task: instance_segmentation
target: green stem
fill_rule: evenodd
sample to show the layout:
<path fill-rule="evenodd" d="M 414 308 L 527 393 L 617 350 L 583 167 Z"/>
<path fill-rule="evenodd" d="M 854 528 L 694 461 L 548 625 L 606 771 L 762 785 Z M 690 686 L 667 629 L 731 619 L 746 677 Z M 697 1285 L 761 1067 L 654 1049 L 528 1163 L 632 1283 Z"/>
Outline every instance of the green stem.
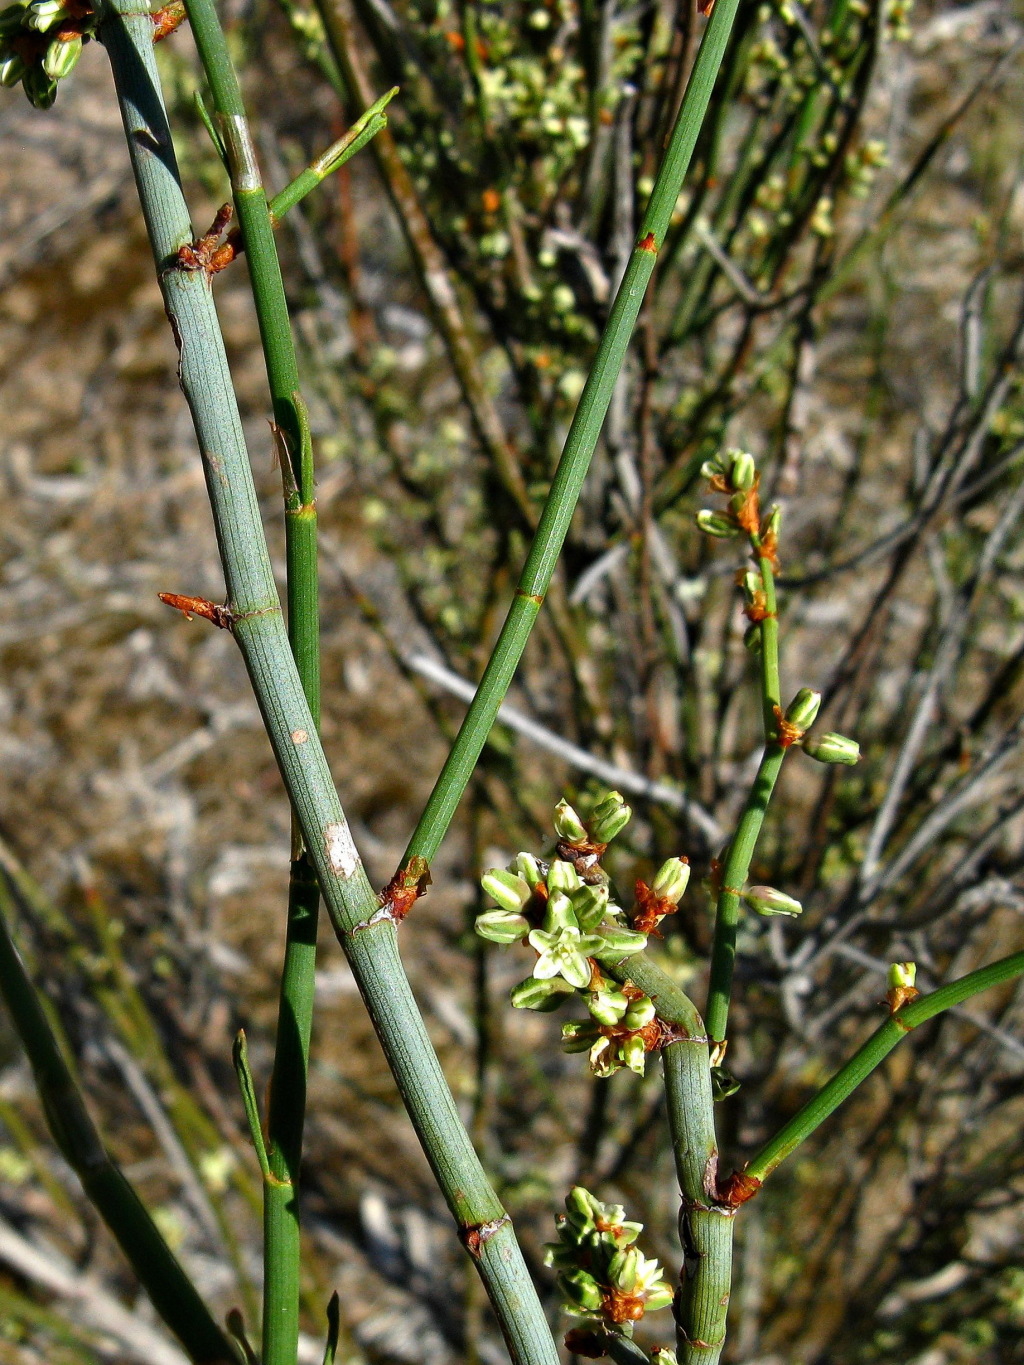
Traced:
<path fill-rule="evenodd" d="M 293 207 L 330 175 L 341 168 L 377 134 L 387 126 L 387 118 L 383 111 L 398 92 L 397 86 L 389 90 L 370 106 L 348 131 L 270 200 L 269 211 L 275 225 Z"/>
<path fill-rule="evenodd" d="M 511 606 L 476 693 L 407 849 L 406 859 L 419 856 L 431 861 L 442 841 L 469 780 L 521 658 L 552 577 L 589 467 L 642 302 L 684 181 L 734 21 L 739 0 L 718 0 L 712 13 L 630 260 L 613 303 L 593 364 L 570 427 L 559 463 Z"/>
<path fill-rule="evenodd" d="M 300 397 L 298 367 L 271 214 L 264 191 L 240 88 L 213 0 L 185 0 L 191 28 L 212 95 L 215 120 L 224 145 L 241 236 L 247 258 L 276 424 L 282 438 L 281 464 L 285 490 L 286 577 L 289 641 L 314 726 L 320 721 L 320 658 L 316 505 L 312 445 L 304 403 Z M 315 872 L 296 828 L 289 881 L 284 960 L 280 982 L 277 1030 L 267 1123 L 268 1172 L 264 1173 L 264 1270 L 262 1350 L 263 1365 L 295 1365 L 298 1350 L 301 1256 L 300 1174 L 313 1008 L 319 895 Z M 289 207 L 329 173 L 340 154 L 334 147 L 285 190 Z"/>
<path fill-rule="evenodd" d="M 676 1304 L 677 1354 L 680 1365 L 717 1365 L 725 1341 L 731 1282 L 734 1211 L 717 1202 L 718 1149 L 715 1128 L 708 1037 L 696 1006 L 645 952 L 625 959 L 610 971 L 619 981 L 630 980 L 655 1002 L 659 1019 L 677 1026 L 682 1038 L 663 1049 L 663 1061 L 668 1117 L 681 1196 L 680 1233 L 684 1258 L 679 1297 Z"/>
<path fill-rule="evenodd" d="M 85 1194 L 108 1227 L 161 1318 L 181 1342 L 190 1359 L 200 1365 L 225 1365 L 236 1360 L 234 1351 L 128 1181 L 107 1152 L 13 942 L 6 920 L 0 915 L 0 991 L 14 1027 L 28 1057 L 52 1137 L 60 1151 L 80 1179 Z"/>
<path fill-rule="evenodd" d="M 192 228 L 181 191 L 152 51 L 149 17 L 131 12 L 132 0 L 113 0 L 102 16 L 103 41 L 112 65 L 130 153 L 166 307 L 180 351 L 180 379 L 196 428 L 224 571 L 233 634 L 239 646 L 335 932 L 343 946 L 396 1083 L 443 1194 L 483 1280 L 515 1365 L 556 1365 L 558 1354 L 509 1220 L 486 1177 L 463 1126 L 400 961 L 395 922 L 383 912 L 356 851 L 301 684 L 283 624 L 241 423 L 208 280 L 203 273 L 176 269 L 178 249 L 192 241 Z"/>
<path fill-rule="evenodd" d="M 745 1169 L 746 1177 L 761 1183 L 852 1093 L 912 1029 L 984 990 L 1024 974 L 1024 951 L 994 962 L 915 1000 L 899 1010 L 882 1025 L 840 1070 L 756 1155 Z"/>
<path fill-rule="evenodd" d="M 709 979 L 709 990 L 706 1016 L 709 1035 L 715 1044 L 726 1041 L 729 1008 L 736 951 L 736 939 L 741 910 L 741 894 L 769 803 L 787 750 L 776 742 L 777 719 L 774 708 L 780 705 L 777 603 L 772 564 L 768 558 L 758 557 L 767 614 L 761 623 L 761 689 L 766 744 L 761 761 L 721 871 L 722 881 L 717 903 Z M 751 538 L 756 553 L 761 547 L 760 538 L 754 534 Z"/>

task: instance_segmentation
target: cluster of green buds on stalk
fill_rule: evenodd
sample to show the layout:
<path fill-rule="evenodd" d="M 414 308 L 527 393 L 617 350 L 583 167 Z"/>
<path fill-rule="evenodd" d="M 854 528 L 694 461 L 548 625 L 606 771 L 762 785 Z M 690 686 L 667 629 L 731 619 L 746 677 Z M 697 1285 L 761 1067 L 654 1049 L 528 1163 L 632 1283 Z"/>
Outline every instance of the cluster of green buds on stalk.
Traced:
<path fill-rule="evenodd" d="M 476 934 L 502 945 L 523 942 L 537 954 L 531 975 L 511 990 L 511 1003 L 516 1007 L 549 1012 L 577 993 L 588 1007 L 589 1019 L 563 1025 L 563 1044 L 568 1052 L 588 1052 L 593 1073 L 606 1078 L 623 1067 L 643 1075 L 647 1053 L 669 1042 L 671 1030 L 657 1018 L 654 1003 L 629 981 L 621 984 L 601 970 L 643 950 L 662 917 L 675 911 L 688 883 L 689 865 L 682 857 L 667 860 L 649 887 L 642 881 L 636 882 L 636 904 L 631 916 L 612 900 L 609 879 L 599 862 L 609 843 L 627 825 L 632 812 L 618 792 L 608 793 L 585 823 L 569 803 L 561 800 L 554 811 L 557 856 L 549 863 L 523 851 L 506 867 L 486 870 L 480 885 L 498 907 L 476 917 Z"/>
<path fill-rule="evenodd" d="M 644 1256 L 635 1245 L 643 1224 L 626 1220 L 623 1206 L 603 1203 L 582 1186 L 573 1188 L 565 1200 L 567 1213 L 556 1216 L 558 1241 L 547 1245 L 544 1263 L 555 1268 L 566 1311 L 575 1316 L 593 1319 L 592 1327 L 630 1336 L 633 1323 L 646 1313 L 672 1304 L 673 1288 L 664 1280 L 659 1263 Z"/>
<path fill-rule="evenodd" d="M 97 19 L 89 0 L 30 0 L 8 6 L 0 12 L 0 84 L 11 88 L 20 81 L 30 102 L 38 109 L 48 109 L 55 101 L 58 82 L 69 74 L 78 62 L 84 44 L 94 35 Z"/>

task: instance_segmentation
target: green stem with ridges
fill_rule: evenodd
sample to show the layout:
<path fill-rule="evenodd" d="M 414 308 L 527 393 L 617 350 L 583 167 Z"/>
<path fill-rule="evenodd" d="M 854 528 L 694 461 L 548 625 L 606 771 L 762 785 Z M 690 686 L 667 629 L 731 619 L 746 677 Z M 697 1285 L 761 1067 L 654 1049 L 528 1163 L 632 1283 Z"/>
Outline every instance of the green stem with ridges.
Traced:
<path fill-rule="evenodd" d="M 780 1165 L 783 1160 L 835 1111 L 912 1029 L 986 989 L 1024 974 L 1024 952 L 1019 952 L 981 968 L 916 999 L 893 1014 L 814 1097 L 759 1151 L 745 1169 L 746 1178 L 762 1182 Z"/>
<path fill-rule="evenodd" d="M 113 67 L 130 153 L 166 307 L 180 351 L 180 378 L 196 428 L 225 576 L 232 625 L 327 908 L 424 1151 L 483 1280 L 515 1365 L 558 1365 L 553 1339 L 509 1221 L 486 1176 L 463 1126 L 401 964 L 395 924 L 384 914 L 356 851 L 297 672 L 282 619 L 238 410 L 208 280 L 203 273 L 177 269 L 177 251 L 192 240 L 192 230 L 179 182 L 152 52 L 152 30 L 147 16 L 117 11 L 132 0 L 111 0 L 103 14 L 102 37 Z"/>
<path fill-rule="evenodd" d="M 13 942 L 6 920 L 0 915 L 0 991 L 14 1027 L 28 1057 L 49 1128 L 56 1145 L 81 1182 L 85 1194 L 108 1227 L 161 1318 L 181 1342 L 190 1359 L 198 1365 L 225 1365 L 236 1360 L 234 1351 L 128 1181 L 107 1152 Z"/>
<path fill-rule="evenodd" d="M 213 0 L 185 0 L 190 24 L 212 95 L 214 116 L 225 151 L 242 241 L 246 253 L 276 423 L 282 439 L 281 461 L 285 492 L 286 573 L 289 640 L 314 725 L 320 722 L 320 658 L 316 504 L 312 445 L 305 407 L 300 395 L 298 368 L 280 264 L 273 237 L 274 225 L 262 182 L 240 88 Z M 300 1175 L 313 1009 L 319 894 L 315 873 L 296 826 L 289 880 L 284 959 L 280 983 L 276 1041 L 267 1118 L 268 1170 L 264 1172 L 264 1268 L 262 1352 L 263 1365 L 295 1365 L 298 1349 L 301 1257 Z M 289 207 L 330 172 L 333 148 L 287 188 Z"/>
<path fill-rule="evenodd" d="M 721 871 L 721 888 L 718 895 L 709 978 L 709 990 L 706 1017 L 709 1035 L 715 1044 L 725 1042 L 736 949 L 736 939 L 741 910 L 741 894 L 769 803 L 787 750 L 776 742 L 777 720 L 774 708 L 781 704 L 778 640 L 777 602 L 772 561 L 761 554 L 761 538 L 755 534 L 750 537 L 758 561 L 767 614 L 761 622 L 761 688 L 766 744 L 761 761 Z"/>
<path fill-rule="evenodd" d="M 442 841 L 468 783 L 525 648 L 553 574 L 589 467 L 642 302 L 684 181 L 734 21 L 739 0 L 718 0 L 712 13 L 630 260 L 615 298 L 593 364 L 570 427 L 559 463 L 511 606 L 476 693 L 408 847 L 406 861 L 417 855 L 431 861 Z"/>

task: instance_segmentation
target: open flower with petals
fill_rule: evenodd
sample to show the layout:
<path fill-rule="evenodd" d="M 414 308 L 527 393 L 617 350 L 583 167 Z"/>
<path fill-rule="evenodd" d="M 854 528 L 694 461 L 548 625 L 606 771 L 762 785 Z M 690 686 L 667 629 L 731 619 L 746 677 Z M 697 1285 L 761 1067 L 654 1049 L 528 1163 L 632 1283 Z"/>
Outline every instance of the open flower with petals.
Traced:
<path fill-rule="evenodd" d="M 589 985 L 592 974 L 592 969 L 582 949 L 582 935 L 578 928 L 565 926 L 552 931 L 534 930 L 529 935 L 529 941 L 539 955 L 532 974 L 540 981 L 560 976 L 571 985 L 581 989 Z"/>

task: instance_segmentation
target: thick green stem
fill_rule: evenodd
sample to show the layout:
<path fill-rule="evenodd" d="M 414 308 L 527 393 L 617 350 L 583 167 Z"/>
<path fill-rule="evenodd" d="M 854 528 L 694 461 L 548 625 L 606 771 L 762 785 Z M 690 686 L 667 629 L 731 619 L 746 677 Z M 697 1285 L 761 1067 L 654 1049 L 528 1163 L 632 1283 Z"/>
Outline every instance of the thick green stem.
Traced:
<path fill-rule="evenodd" d="M 305 408 L 300 395 L 297 361 L 271 216 L 261 178 L 239 85 L 213 0 L 185 0 L 191 28 L 211 90 L 215 118 L 226 154 L 242 242 L 246 252 L 276 424 L 281 437 L 281 463 L 285 489 L 286 574 L 289 640 L 313 722 L 318 725 L 320 702 L 320 659 L 316 505 L 312 445 Z M 262 1358 L 264 1365 L 295 1365 L 298 1347 L 301 1261 L 300 1174 L 313 1008 L 319 897 L 315 872 L 296 829 L 289 883 L 284 959 L 279 990 L 278 1021 L 267 1125 L 269 1169 L 264 1178 L 264 1268 Z M 330 171 L 330 153 L 289 187 L 289 206 Z"/>
<path fill-rule="evenodd" d="M 400 961 L 395 922 L 382 909 L 362 866 L 337 795 L 285 633 L 241 424 L 206 274 L 178 269 L 177 250 L 192 241 L 192 228 L 181 191 L 152 52 L 152 30 L 147 16 L 129 12 L 132 0 L 114 0 L 103 17 L 102 36 L 112 64 L 134 170 L 169 318 L 180 349 L 180 378 L 196 428 L 225 576 L 232 630 L 241 651 L 333 925 L 346 954 L 419 1139 L 486 1288 L 516 1365 L 557 1365 L 552 1337 L 509 1221 L 485 1175 L 458 1114 Z"/>
<path fill-rule="evenodd" d="M 0 991 L 17 1034 L 26 1051 L 51 1133 L 62 1155 L 78 1176 L 86 1195 L 108 1227 L 161 1318 L 181 1342 L 190 1359 L 200 1365 L 225 1365 L 236 1360 L 234 1351 L 131 1186 L 107 1152 L 13 942 L 5 919 L 0 915 Z"/>
<path fill-rule="evenodd" d="M 734 21 L 739 0 L 718 0 L 712 13 L 629 263 L 614 301 L 594 361 L 566 439 L 565 445 L 511 606 L 476 693 L 408 847 L 406 860 L 418 855 L 430 862 L 442 841 L 472 773 L 521 658 L 552 577 L 589 467 L 642 302 L 684 181 Z"/>
<path fill-rule="evenodd" d="M 684 1261 L 676 1307 L 677 1353 L 680 1365 L 717 1365 L 725 1341 L 731 1281 L 734 1211 L 717 1202 L 718 1149 L 715 1128 L 708 1037 L 696 1006 L 644 952 L 623 960 L 611 972 L 618 980 L 630 980 L 655 1001 L 659 1019 L 674 1025 L 683 1036 L 662 1051 L 668 1115 L 681 1198 L 680 1232 Z"/>
<path fill-rule="evenodd" d="M 840 1070 L 756 1155 L 744 1170 L 747 1179 L 761 1183 L 851 1094 L 913 1028 L 984 990 L 1024 974 L 1024 951 L 994 962 L 915 1000 L 899 1010 L 886 1021 Z"/>

